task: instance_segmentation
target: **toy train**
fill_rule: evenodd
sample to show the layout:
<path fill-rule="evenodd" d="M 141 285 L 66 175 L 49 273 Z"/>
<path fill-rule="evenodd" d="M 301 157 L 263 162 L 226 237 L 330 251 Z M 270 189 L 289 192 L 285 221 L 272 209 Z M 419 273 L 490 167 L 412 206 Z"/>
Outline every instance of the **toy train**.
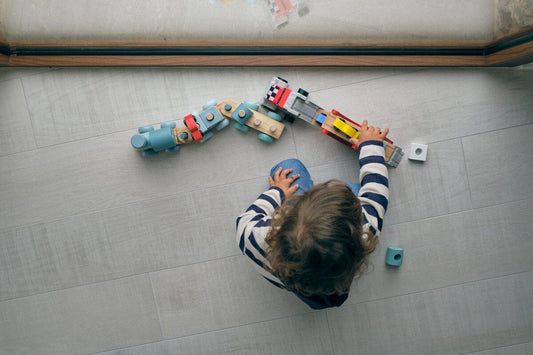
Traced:
<path fill-rule="evenodd" d="M 177 127 L 176 122 L 168 122 L 161 124 L 160 128 L 155 130 L 153 126 L 146 126 L 138 128 L 138 133 L 131 138 L 131 143 L 133 147 L 141 151 L 145 155 L 154 155 L 161 151 L 171 152 L 180 150 L 181 145 L 193 142 L 204 142 L 213 136 L 213 130 L 221 130 L 229 125 L 231 119 L 235 121 L 234 127 L 246 133 L 250 128 L 258 131 L 258 138 L 263 141 L 269 143 L 280 137 L 285 127 L 280 116 L 274 112 L 270 112 L 266 115 L 257 111 L 260 105 L 250 102 L 238 103 L 231 100 L 226 100 L 219 103 L 211 101 L 204 105 L 201 112 L 190 114 L 184 117 L 183 126 Z"/>
<path fill-rule="evenodd" d="M 328 112 L 312 102 L 308 100 L 309 93 L 305 90 L 300 88 L 296 91 L 289 89 L 288 83 L 285 79 L 278 77 L 273 77 L 267 88 L 262 104 L 265 108 L 273 112 L 277 113 L 287 121 L 292 122 L 297 118 L 305 121 L 321 129 L 321 132 L 356 150 L 359 148 L 348 140 L 351 138 L 357 138 L 359 135 L 359 130 L 361 126 L 335 110 Z M 388 165 L 395 167 L 399 164 L 404 154 L 401 148 L 395 146 L 391 140 L 386 137 L 384 142 L 385 154 L 385 160 Z"/>
<path fill-rule="evenodd" d="M 230 120 L 235 120 L 234 127 L 241 131 L 246 132 L 251 128 L 258 131 L 258 138 L 269 143 L 275 139 L 279 139 L 284 129 L 283 119 L 292 122 L 297 118 L 305 121 L 320 129 L 323 133 L 356 150 L 359 148 L 350 142 L 349 138 L 357 138 L 361 126 L 335 110 L 327 111 L 308 100 L 309 93 L 301 88 L 296 91 L 290 89 L 287 81 L 279 77 L 273 77 L 269 83 L 261 105 L 266 109 L 267 114 L 259 112 L 259 105 L 248 101 L 240 103 L 230 100 L 226 100 L 219 103 L 211 101 L 204 105 L 201 112 L 185 115 L 182 127 L 177 127 L 175 122 L 162 123 L 160 128 L 155 130 L 153 126 L 140 127 L 137 134 L 132 137 L 131 142 L 133 147 L 143 152 L 143 155 L 152 155 L 162 151 L 179 151 L 181 145 L 193 142 L 203 142 L 212 137 L 214 130 L 221 130 L 229 125 Z M 385 160 L 388 165 L 395 167 L 399 164 L 404 154 L 401 148 L 396 146 L 386 137 L 384 143 L 385 153 Z"/>
<path fill-rule="evenodd" d="M 279 29 L 287 24 L 289 20 L 289 15 L 293 13 L 297 13 L 299 17 L 301 17 L 309 13 L 309 8 L 305 1 L 301 0 L 267 0 L 270 10 L 272 14 L 272 18 L 274 27 Z"/>

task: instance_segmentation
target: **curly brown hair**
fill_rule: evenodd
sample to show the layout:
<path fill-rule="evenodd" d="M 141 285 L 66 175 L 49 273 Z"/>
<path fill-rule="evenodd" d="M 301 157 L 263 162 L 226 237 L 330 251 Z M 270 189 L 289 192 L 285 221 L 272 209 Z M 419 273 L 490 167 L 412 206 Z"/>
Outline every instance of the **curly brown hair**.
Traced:
<path fill-rule="evenodd" d="M 371 232 L 362 232 L 363 216 L 360 201 L 346 184 L 337 180 L 331 180 L 324 183 L 318 184 L 301 196 L 292 195 L 273 215 L 272 227 L 266 238 L 269 248 L 267 257 L 271 270 L 285 285 L 288 289 L 307 297 L 314 295 L 343 295 L 348 293 L 352 282 L 367 267 L 367 257 L 376 248 L 377 240 Z"/>

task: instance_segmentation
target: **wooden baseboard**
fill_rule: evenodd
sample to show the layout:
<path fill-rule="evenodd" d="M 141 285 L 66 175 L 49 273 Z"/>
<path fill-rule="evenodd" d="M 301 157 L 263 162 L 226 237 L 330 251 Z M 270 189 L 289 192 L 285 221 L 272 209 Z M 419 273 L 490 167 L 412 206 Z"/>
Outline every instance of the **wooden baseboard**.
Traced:
<path fill-rule="evenodd" d="M 512 66 L 530 63 L 533 59 L 533 40 L 507 49 L 504 49 L 493 54 L 488 55 L 485 57 L 486 65 L 491 66 Z"/>
<path fill-rule="evenodd" d="M 12 56 L 9 61 L 9 65 L 14 66 L 302 66 L 334 66 L 339 67 L 350 66 L 487 66 L 486 58 L 482 56 L 470 56 L 392 55 L 381 56 L 377 55 L 334 55 L 330 56 L 324 55 L 319 56 L 291 55 L 150 55 L 146 56 L 140 55 L 131 56 L 127 55 L 101 56 Z"/>
<path fill-rule="evenodd" d="M 6 55 L 2 54 L 0 54 L 0 66 L 9 66 L 10 64 L 10 57 Z"/>
<path fill-rule="evenodd" d="M 63 55 L 62 49 L 44 47 L 28 50 L 10 51 L 11 55 L 0 53 L 0 66 L 301 66 L 334 66 L 338 67 L 367 66 L 511 66 L 529 63 L 533 58 L 533 40 L 529 34 L 525 41 L 511 42 L 484 48 L 462 49 L 457 50 L 451 49 L 428 48 L 410 49 L 394 48 L 387 50 L 373 48 L 349 51 L 343 48 L 331 55 L 327 49 L 321 52 L 321 48 L 315 48 L 309 53 L 297 49 L 285 53 L 283 49 L 276 52 L 259 50 L 236 54 L 231 49 L 223 51 L 207 48 L 207 52 L 195 51 L 187 53 L 186 48 L 183 52 L 159 47 L 155 51 L 139 49 L 135 47 L 120 47 L 102 50 L 96 49 L 91 54 L 91 47 L 76 51 L 67 49 Z"/>

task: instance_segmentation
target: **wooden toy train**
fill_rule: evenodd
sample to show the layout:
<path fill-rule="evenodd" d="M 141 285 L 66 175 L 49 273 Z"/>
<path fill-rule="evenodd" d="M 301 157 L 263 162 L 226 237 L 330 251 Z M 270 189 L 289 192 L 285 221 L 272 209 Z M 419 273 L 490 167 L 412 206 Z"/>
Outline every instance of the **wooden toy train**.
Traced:
<path fill-rule="evenodd" d="M 175 122 L 164 122 L 158 130 L 151 126 L 140 127 L 137 134 L 132 137 L 131 142 L 133 147 L 143 152 L 143 155 L 152 155 L 162 151 L 178 151 L 181 145 L 197 141 L 204 142 L 213 136 L 213 130 L 220 130 L 228 126 L 230 119 L 235 121 L 234 127 L 246 133 L 251 128 L 258 131 L 258 138 L 265 142 L 269 143 L 280 137 L 284 129 L 283 119 L 292 123 L 296 118 L 306 121 L 319 129 L 325 134 L 352 148 L 357 150 L 357 146 L 351 143 L 349 139 L 358 137 L 360 125 L 354 122 L 336 110 L 329 112 L 308 100 L 309 93 L 301 88 L 296 91 L 289 89 L 288 82 L 280 77 L 274 77 L 269 84 L 261 104 L 267 113 L 260 113 L 258 104 L 247 101 L 240 103 L 230 100 L 226 100 L 219 103 L 211 101 L 204 105 L 201 112 L 185 115 L 182 127 L 177 127 Z M 394 145 L 392 141 L 386 138 L 384 142 L 386 163 L 394 168 L 398 165 L 404 154 L 401 148 Z"/>

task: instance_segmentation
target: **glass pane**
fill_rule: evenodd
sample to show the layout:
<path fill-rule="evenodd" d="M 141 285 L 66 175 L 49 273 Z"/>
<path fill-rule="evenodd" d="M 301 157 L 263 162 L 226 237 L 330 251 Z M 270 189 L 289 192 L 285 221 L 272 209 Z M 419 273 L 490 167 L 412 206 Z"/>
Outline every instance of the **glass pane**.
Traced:
<path fill-rule="evenodd" d="M 6 42 L 19 45 L 40 43 L 63 45 L 76 44 L 80 45 L 105 44 L 113 46 L 149 45 L 162 46 L 259 46 L 348 46 L 457 45 L 461 46 L 484 45 L 492 41 L 497 36 L 509 34 L 519 28 L 532 25 L 532 0 L 526 0 L 397 0 L 219 0 L 112 0 L 1 0 L 0 33 L 4 32 Z"/>

